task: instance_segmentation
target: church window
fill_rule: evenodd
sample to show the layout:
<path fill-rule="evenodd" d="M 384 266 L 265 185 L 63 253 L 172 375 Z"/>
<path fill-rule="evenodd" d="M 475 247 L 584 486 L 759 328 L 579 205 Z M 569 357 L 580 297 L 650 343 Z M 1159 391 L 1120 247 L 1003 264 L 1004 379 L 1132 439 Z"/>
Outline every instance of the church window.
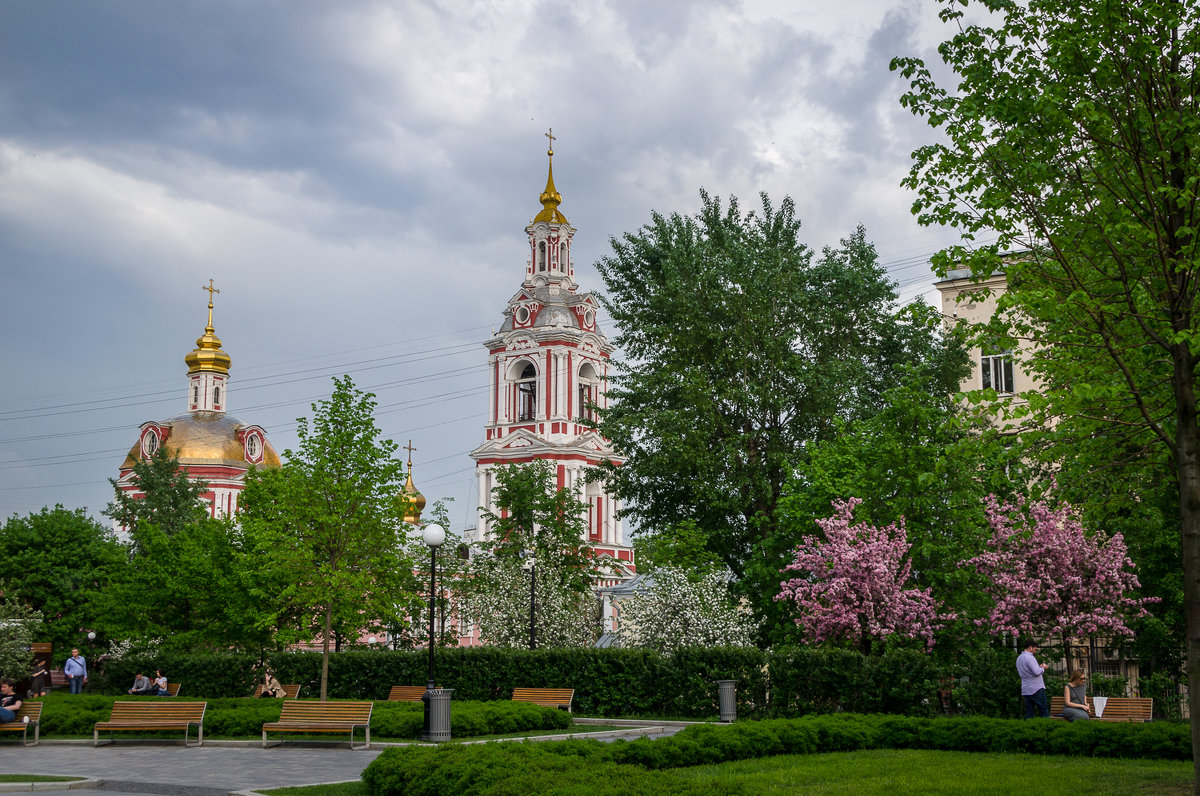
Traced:
<path fill-rule="evenodd" d="M 538 245 L 538 272 L 545 272 L 547 268 L 547 249 L 545 241 L 541 241 Z"/>
<path fill-rule="evenodd" d="M 567 273 L 567 247 L 565 243 L 559 245 L 559 268 L 563 273 Z"/>
<path fill-rule="evenodd" d="M 220 405 L 220 387 L 214 387 L 214 397 L 213 399 L 214 407 Z"/>
<path fill-rule="evenodd" d="M 517 413 L 519 421 L 527 421 L 536 419 L 537 401 L 537 387 L 536 380 L 537 374 L 535 369 L 531 363 L 525 363 L 518 380 L 517 385 L 518 400 Z"/>
<path fill-rule="evenodd" d="M 524 325 L 528 323 L 530 316 L 529 308 L 525 306 L 518 306 L 515 311 L 515 318 L 518 325 Z"/>
<path fill-rule="evenodd" d="M 981 355 L 981 361 L 982 389 L 992 389 L 1001 394 L 1010 394 L 1015 392 L 1014 385 L 1014 374 L 1012 352 L 1007 350 L 996 353 Z"/>
<path fill-rule="evenodd" d="M 586 421 L 595 421 L 597 405 L 599 400 L 598 383 L 595 371 L 591 364 L 586 363 L 579 369 L 578 380 L 578 401 L 577 414 L 580 419 Z"/>
<path fill-rule="evenodd" d="M 155 454 L 159 446 L 159 437 L 156 431 L 152 429 L 146 432 L 143 441 L 143 450 L 145 458 L 152 458 Z"/>
<path fill-rule="evenodd" d="M 193 385 L 193 396 L 192 401 L 193 405 L 198 404 L 198 385 Z"/>
<path fill-rule="evenodd" d="M 246 447 L 247 457 L 249 460 L 253 460 L 257 458 L 259 449 L 258 435 L 252 434 L 247 438 Z"/>

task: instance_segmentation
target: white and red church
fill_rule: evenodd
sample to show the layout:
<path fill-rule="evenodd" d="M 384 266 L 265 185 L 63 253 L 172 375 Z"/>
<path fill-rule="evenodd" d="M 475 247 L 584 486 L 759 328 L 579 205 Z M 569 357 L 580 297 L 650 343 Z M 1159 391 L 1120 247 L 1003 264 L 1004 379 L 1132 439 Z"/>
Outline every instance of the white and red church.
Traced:
<path fill-rule="evenodd" d="M 559 209 L 562 198 L 553 184 L 552 147 L 546 187 L 538 199 L 543 207 L 526 228 L 530 252 L 521 286 L 509 300 L 501 327 L 484 344 L 489 352 L 488 420 L 483 443 L 470 454 L 476 463 L 477 488 L 481 503 L 476 526 L 468 541 L 484 541 L 489 533 L 485 511 L 499 514 L 493 494 L 496 467 L 544 459 L 555 467 L 558 487 L 576 491 L 588 511 L 586 540 L 598 555 L 604 557 L 599 587 L 626 582 L 634 573 L 633 549 L 625 542 L 618 501 L 600 482 L 587 480 L 588 470 L 607 460 L 619 464 L 624 461 L 588 423 L 598 408 L 606 408 L 612 347 L 597 323 L 598 300 L 590 293 L 578 292 L 571 252 L 574 229 Z"/>
<path fill-rule="evenodd" d="M 221 292 L 209 281 L 208 323 L 195 348 L 184 357 L 188 368 L 186 394 L 187 411 L 170 419 L 143 423 L 140 427 L 139 437 L 120 466 L 117 487 L 134 498 L 144 497 L 132 479 L 134 467 L 138 461 L 151 459 L 160 446 L 165 446 L 179 459 L 180 465 L 190 478 L 206 482 L 209 488 L 202 496 L 214 518 L 236 513 L 246 474 L 250 467 L 270 468 L 280 466 L 280 459 L 261 426 L 248 424 L 227 412 L 229 399 L 229 371 L 232 363 L 213 327 L 213 294 Z"/>

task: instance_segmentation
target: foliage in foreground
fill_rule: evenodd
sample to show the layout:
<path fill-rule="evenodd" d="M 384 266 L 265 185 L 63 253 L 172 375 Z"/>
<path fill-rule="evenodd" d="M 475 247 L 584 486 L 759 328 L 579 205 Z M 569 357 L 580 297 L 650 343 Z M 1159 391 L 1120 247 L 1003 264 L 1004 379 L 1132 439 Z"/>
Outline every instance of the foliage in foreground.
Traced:
<path fill-rule="evenodd" d="M 692 726 L 672 737 L 605 743 L 589 739 L 539 743 L 499 744 L 386 750 L 362 772 L 371 796 L 457 794 L 539 792 L 536 783 L 554 782 L 581 770 L 594 782 L 627 782 L 644 770 L 660 770 L 792 754 L 896 748 L 978 752 L 1010 752 L 1175 760 L 1191 759 L 1188 727 L 1164 723 L 1136 724 L 943 718 L 931 719 L 845 714 L 787 720 Z"/>

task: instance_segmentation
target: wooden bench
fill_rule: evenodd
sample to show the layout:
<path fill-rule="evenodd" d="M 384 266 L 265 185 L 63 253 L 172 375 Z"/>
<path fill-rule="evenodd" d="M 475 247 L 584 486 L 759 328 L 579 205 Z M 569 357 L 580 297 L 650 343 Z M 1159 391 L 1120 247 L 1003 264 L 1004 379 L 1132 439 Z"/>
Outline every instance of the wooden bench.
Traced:
<path fill-rule="evenodd" d="M 268 731 L 315 733 L 348 731 L 350 735 L 350 747 L 354 750 L 354 730 L 361 726 L 365 732 L 365 745 L 356 748 L 370 749 L 370 720 L 373 702 L 347 702 L 284 700 L 279 721 L 265 723 L 262 728 L 262 744 L 265 749 L 268 744 Z"/>
<path fill-rule="evenodd" d="M 427 689 L 426 686 L 392 686 L 389 693 L 388 701 L 402 701 L 421 702 Z"/>
<path fill-rule="evenodd" d="M 513 691 L 512 700 L 528 702 L 550 707 L 555 707 L 571 711 L 574 689 L 550 688 L 518 688 Z"/>
<path fill-rule="evenodd" d="M 1091 696 L 1088 700 L 1092 719 L 1104 721 L 1145 722 L 1152 721 L 1153 705 L 1153 698 L 1129 697 L 1108 697 L 1102 716 L 1095 716 L 1095 706 Z M 1052 717 L 1060 717 L 1064 707 L 1065 701 L 1063 696 L 1055 696 L 1050 698 L 1050 712 Z"/>
<path fill-rule="evenodd" d="M 297 699 L 301 685 L 299 684 L 281 684 L 285 694 L 284 698 L 293 699 Z M 265 688 L 265 683 L 260 683 L 256 685 L 254 696 L 256 698 L 261 697 Z"/>
<path fill-rule="evenodd" d="M 207 702 L 184 702 L 116 701 L 113 706 L 109 721 L 96 723 L 94 727 L 94 746 L 100 745 L 98 733 L 102 730 L 113 731 L 127 731 L 169 729 L 185 729 L 185 746 L 200 746 L 203 742 L 203 720 Z M 197 743 L 189 744 L 191 725 L 196 725 L 198 730 Z"/>
<path fill-rule="evenodd" d="M 27 700 L 22 702 L 22 707 L 17 712 L 16 719 L 12 722 L 0 723 L 0 731 L 14 732 L 21 731 L 23 735 L 23 745 L 28 746 L 37 746 L 40 740 L 40 718 L 43 706 L 43 702 L 32 702 Z M 32 727 L 34 731 L 34 739 L 32 745 L 28 739 L 28 730 Z"/>

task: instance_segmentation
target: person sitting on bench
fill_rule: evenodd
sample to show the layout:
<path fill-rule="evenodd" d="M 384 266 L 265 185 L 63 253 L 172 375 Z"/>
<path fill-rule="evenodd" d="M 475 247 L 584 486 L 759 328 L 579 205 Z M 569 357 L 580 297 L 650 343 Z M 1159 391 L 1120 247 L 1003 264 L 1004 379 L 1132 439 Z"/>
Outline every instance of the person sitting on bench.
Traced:
<path fill-rule="evenodd" d="M 23 703 L 14 691 L 13 685 L 13 681 L 9 679 L 0 680 L 0 723 L 7 723 L 15 721 L 17 713 L 21 708 Z"/>

